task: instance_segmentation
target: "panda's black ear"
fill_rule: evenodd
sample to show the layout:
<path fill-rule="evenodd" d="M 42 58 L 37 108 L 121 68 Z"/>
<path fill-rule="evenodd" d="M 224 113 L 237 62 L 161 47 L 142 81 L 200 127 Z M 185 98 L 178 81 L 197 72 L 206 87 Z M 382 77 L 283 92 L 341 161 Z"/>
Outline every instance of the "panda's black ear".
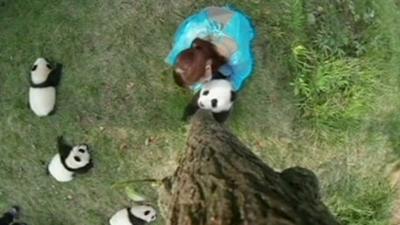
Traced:
<path fill-rule="evenodd" d="M 65 143 L 63 136 L 59 136 L 57 139 L 58 146 L 58 150 L 60 155 L 62 159 L 64 159 L 68 156 L 70 151 L 71 151 L 72 148 L 73 147 Z"/>
<path fill-rule="evenodd" d="M 235 101 L 237 96 L 236 97 L 236 92 L 231 90 L 231 100 L 230 98 L 231 102 Z"/>

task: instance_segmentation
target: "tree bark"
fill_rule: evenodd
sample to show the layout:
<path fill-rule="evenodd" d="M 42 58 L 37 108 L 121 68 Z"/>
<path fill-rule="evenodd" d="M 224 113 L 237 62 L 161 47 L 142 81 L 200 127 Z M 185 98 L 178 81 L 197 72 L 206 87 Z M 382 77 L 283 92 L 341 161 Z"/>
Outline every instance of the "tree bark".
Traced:
<path fill-rule="evenodd" d="M 177 169 L 173 176 L 163 179 L 165 188 L 160 196 L 160 200 L 166 210 L 164 215 L 168 225 L 288 225 L 332 225 L 339 224 L 320 199 L 318 181 L 314 173 L 306 169 L 298 167 L 286 169 L 280 173 L 275 171 L 267 165 L 225 128 L 214 121 L 211 115 L 203 111 L 199 111 L 192 120 L 192 126 L 187 143 L 187 149 L 180 161 Z"/>

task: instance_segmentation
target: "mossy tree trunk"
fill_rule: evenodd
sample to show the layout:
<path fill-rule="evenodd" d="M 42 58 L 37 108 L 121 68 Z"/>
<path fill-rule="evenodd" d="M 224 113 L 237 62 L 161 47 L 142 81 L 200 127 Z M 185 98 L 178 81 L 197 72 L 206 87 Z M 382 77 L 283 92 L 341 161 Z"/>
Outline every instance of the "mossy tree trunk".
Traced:
<path fill-rule="evenodd" d="M 186 152 L 173 176 L 164 179 L 165 188 L 162 201 L 165 205 L 167 225 L 269 225 L 334 225 L 338 223 L 320 199 L 318 181 L 315 175 L 309 170 L 298 167 L 287 169 L 280 173 L 273 170 L 254 154 L 229 131 L 214 121 L 208 113 L 201 111 L 192 119 L 192 127 L 189 135 Z"/>

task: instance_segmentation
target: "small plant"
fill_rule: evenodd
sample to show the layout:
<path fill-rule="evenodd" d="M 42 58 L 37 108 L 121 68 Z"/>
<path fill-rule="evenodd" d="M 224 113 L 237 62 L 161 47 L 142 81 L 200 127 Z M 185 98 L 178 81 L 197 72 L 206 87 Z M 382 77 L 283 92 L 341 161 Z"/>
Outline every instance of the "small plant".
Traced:
<path fill-rule="evenodd" d="M 295 95 L 299 97 L 299 101 L 298 105 L 302 112 L 302 116 L 310 120 L 314 121 L 316 126 L 325 126 L 337 128 L 346 125 L 357 125 L 369 108 L 371 102 L 374 98 L 375 89 L 377 85 L 378 72 L 373 65 L 365 59 L 348 57 L 344 58 L 333 58 L 326 59 L 317 56 L 315 52 L 301 45 L 292 48 L 297 67 L 297 74 L 292 84 L 294 88 Z"/>
<path fill-rule="evenodd" d="M 362 178 L 353 178 L 345 184 L 340 182 L 336 185 L 342 185 L 347 188 L 342 189 L 342 192 L 335 194 L 329 198 L 328 203 L 333 209 L 343 225 L 386 225 L 388 222 L 393 195 L 394 194 L 389 185 L 384 179 L 379 179 L 374 182 L 372 182 Z"/>

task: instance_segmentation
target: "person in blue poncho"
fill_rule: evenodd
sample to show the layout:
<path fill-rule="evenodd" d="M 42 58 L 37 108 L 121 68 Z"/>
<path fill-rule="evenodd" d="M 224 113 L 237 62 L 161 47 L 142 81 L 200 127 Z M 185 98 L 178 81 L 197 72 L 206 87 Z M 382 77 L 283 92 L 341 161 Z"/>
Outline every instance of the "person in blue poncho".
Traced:
<path fill-rule="evenodd" d="M 229 78 L 236 92 L 240 90 L 251 75 L 254 67 L 254 56 L 252 50 L 252 42 L 255 36 L 255 30 L 249 17 L 242 13 L 230 7 L 208 7 L 186 19 L 180 26 L 175 35 L 174 45 L 166 59 L 166 62 L 174 67 L 174 79 L 177 84 L 184 87 L 189 87 L 195 90 L 199 89 L 203 83 L 211 79 L 215 76 L 223 76 Z"/>

